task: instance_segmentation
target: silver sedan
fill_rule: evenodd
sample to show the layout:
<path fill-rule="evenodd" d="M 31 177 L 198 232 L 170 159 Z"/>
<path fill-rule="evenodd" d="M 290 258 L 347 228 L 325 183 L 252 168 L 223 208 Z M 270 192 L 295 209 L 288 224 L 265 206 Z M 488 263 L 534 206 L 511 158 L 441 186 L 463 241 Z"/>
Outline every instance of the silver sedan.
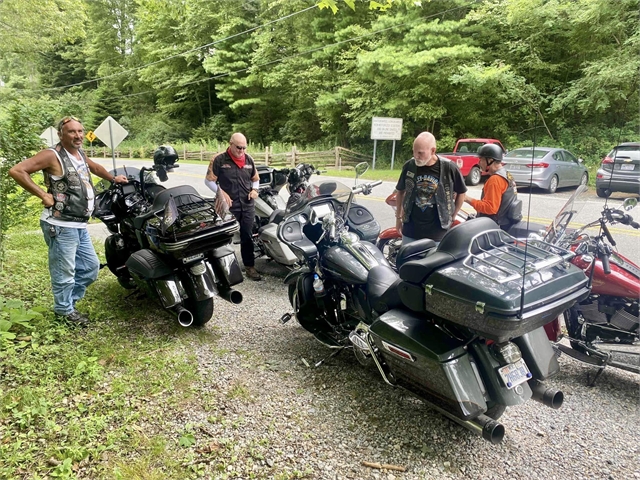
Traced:
<path fill-rule="evenodd" d="M 578 158 L 567 150 L 547 147 L 519 148 L 508 152 L 505 156 L 503 161 L 507 170 L 514 178 L 517 185 L 538 187 L 545 190 L 549 193 L 554 193 L 557 188 L 588 184 L 588 173 L 582 159 Z"/>

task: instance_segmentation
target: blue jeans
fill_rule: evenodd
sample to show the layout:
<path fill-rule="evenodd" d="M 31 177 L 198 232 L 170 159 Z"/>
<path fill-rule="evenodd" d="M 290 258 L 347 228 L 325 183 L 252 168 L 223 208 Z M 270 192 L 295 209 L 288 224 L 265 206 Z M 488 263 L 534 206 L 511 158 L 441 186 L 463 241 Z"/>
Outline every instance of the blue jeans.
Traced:
<path fill-rule="evenodd" d="M 40 221 L 41 226 L 48 249 L 48 262 L 54 300 L 54 312 L 61 315 L 67 315 L 73 312 L 75 303 L 83 297 L 87 287 L 97 279 L 99 268 L 99 261 L 86 228 L 74 228 L 53 226 L 44 221 Z M 55 229 L 55 236 L 51 235 L 50 227 Z"/>

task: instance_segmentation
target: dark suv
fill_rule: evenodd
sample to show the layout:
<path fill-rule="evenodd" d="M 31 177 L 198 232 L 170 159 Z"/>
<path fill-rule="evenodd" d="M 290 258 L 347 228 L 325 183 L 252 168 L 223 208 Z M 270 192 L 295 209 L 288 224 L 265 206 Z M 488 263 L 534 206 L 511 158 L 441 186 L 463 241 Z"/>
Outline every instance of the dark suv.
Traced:
<path fill-rule="evenodd" d="M 613 192 L 618 192 L 640 194 L 640 142 L 627 142 L 619 145 L 613 148 L 602 161 L 596 177 L 596 192 L 599 197 L 606 198 L 610 196 Z"/>

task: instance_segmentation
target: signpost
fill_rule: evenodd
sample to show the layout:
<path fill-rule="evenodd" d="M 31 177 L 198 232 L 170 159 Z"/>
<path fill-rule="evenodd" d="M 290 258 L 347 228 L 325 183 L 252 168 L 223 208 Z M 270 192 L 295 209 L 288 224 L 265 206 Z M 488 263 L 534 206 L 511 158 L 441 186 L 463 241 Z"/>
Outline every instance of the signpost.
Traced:
<path fill-rule="evenodd" d="M 100 140 L 112 150 L 112 158 L 114 171 L 116 170 L 115 153 L 115 148 L 125 139 L 128 134 L 128 132 L 109 115 L 94 132 L 87 132 L 87 138 L 90 133 Z"/>
<path fill-rule="evenodd" d="M 48 127 L 39 137 L 43 139 L 45 143 L 49 147 L 53 147 L 59 142 L 59 138 L 56 129 L 53 127 Z"/>
<path fill-rule="evenodd" d="M 376 153 L 377 145 L 377 140 L 393 140 L 391 163 L 391 170 L 394 166 L 395 146 L 395 141 L 401 139 L 402 131 L 402 124 L 403 120 L 401 118 L 379 117 L 372 117 L 371 137 L 374 141 L 373 160 L 372 170 L 375 170 Z"/>

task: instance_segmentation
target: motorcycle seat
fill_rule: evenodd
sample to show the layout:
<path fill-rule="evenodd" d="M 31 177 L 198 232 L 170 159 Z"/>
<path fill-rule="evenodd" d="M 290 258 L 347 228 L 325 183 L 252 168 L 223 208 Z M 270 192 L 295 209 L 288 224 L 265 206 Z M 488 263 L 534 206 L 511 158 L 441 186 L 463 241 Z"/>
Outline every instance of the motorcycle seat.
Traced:
<path fill-rule="evenodd" d="M 369 271 L 367 279 L 367 291 L 370 305 L 377 313 L 382 314 L 394 308 L 401 306 L 402 302 L 399 295 L 398 287 L 402 281 L 394 270 L 385 265 L 377 265 Z"/>
<path fill-rule="evenodd" d="M 396 268 L 399 269 L 402 265 L 408 261 L 420 259 L 435 251 L 436 244 L 434 240 L 430 239 L 420 239 L 405 245 L 401 246 L 396 257 Z"/>
<path fill-rule="evenodd" d="M 273 223 L 278 224 L 283 220 L 285 213 L 285 211 L 281 209 L 275 209 L 271 214 L 269 218 L 268 223 Z"/>
<path fill-rule="evenodd" d="M 424 258 L 406 262 L 399 268 L 400 278 L 410 283 L 422 284 L 431 273 L 449 263 L 466 257 L 471 253 L 478 253 L 471 250 L 474 239 L 478 238 L 478 242 L 473 245 L 487 249 L 503 244 L 499 226 L 488 217 L 479 217 L 460 224 L 450 229 L 443 237 L 436 250 Z M 488 233 L 488 237 L 479 236 L 484 233 Z"/>
<path fill-rule="evenodd" d="M 140 230 L 148 219 L 153 218 L 156 214 L 164 209 L 171 196 L 173 196 L 177 205 L 181 205 L 179 197 L 182 196 L 194 195 L 200 197 L 197 191 L 191 185 L 181 185 L 183 186 L 172 187 L 156 193 L 153 203 L 150 209 L 147 213 L 138 216 L 133 219 L 134 229 Z"/>

